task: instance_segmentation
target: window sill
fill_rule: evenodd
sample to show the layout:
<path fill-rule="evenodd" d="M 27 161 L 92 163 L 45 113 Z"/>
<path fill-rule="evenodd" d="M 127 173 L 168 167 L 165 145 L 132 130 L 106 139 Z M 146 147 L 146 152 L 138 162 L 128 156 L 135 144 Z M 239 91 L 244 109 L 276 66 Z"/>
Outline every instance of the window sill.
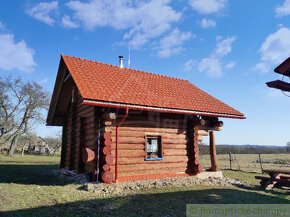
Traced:
<path fill-rule="evenodd" d="M 158 160 L 163 160 L 163 158 L 146 158 L 145 161 L 149 161 Z"/>

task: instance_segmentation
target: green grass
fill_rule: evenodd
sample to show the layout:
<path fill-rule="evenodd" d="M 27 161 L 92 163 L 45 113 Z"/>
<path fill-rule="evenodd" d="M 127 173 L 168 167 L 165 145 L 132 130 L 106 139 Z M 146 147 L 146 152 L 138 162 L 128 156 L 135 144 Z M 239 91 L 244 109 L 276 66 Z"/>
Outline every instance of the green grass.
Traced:
<path fill-rule="evenodd" d="M 119 197 L 98 198 L 92 193 L 80 190 L 81 185 L 66 182 L 56 177 L 41 175 L 40 170 L 58 169 L 59 156 L 54 157 L 40 156 L 23 156 L 16 155 L 12 158 L 0 156 L 0 216 L 25 216 L 39 216 L 43 217 L 48 216 L 112 216 L 185 216 L 185 207 L 187 203 L 253 203 L 283 203 L 290 204 L 290 194 L 285 190 L 277 189 L 269 191 L 261 190 L 258 186 L 258 182 L 254 179 L 255 173 L 231 171 L 225 170 L 224 175 L 255 185 L 250 188 L 241 186 L 231 187 L 210 186 L 198 185 L 187 187 L 178 188 L 174 187 L 168 187 L 160 189 L 152 189 L 148 191 L 141 191 L 134 195 Z"/>

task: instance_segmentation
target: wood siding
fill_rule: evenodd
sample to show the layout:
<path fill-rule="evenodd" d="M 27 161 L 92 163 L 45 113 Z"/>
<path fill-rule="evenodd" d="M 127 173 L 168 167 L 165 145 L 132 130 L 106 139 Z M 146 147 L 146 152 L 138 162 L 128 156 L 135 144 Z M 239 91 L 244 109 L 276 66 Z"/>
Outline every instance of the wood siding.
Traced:
<path fill-rule="evenodd" d="M 132 179 L 138 179 L 138 176 L 146 177 L 146 175 L 159 174 L 188 174 L 192 172 L 188 170 L 189 158 L 188 159 L 189 154 L 188 147 L 193 146 L 193 140 L 190 140 L 187 134 L 188 123 L 188 117 L 183 115 L 171 115 L 152 112 L 135 112 L 129 111 L 129 115 L 119 129 L 118 170 L 118 175 L 121 181 L 127 177 L 132 177 Z M 145 141 L 146 135 L 158 135 L 162 137 L 163 160 L 146 160 Z M 113 156 L 115 156 L 116 138 L 116 123 L 118 123 L 123 116 L 121 113 L 117 118 L 116 122 L 110 126 L 112 137 L 112 143 L 111 147 Z M 115 176 L 115 159 L 110 168 L 110 170 Z"/>

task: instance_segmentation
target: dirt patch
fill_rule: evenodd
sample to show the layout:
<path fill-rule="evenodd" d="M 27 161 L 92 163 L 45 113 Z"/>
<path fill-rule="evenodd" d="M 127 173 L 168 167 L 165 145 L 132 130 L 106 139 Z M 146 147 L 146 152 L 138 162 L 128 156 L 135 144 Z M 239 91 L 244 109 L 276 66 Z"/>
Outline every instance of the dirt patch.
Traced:
<path fill-rule="evenodd" d="M 193 176 L 188 177 L 183 177 L 165 178 L 157 180 L 145 180 L 137 181 L 123 182 L 116 184 L 92 183 L 88 183 L 83 186 L 83 189 L 87 191 L 92 192 L 99 196 L 104 197 L 111 195 L 121 195 L 119 196 L 134 194 L 138 191 L 144 191 L 155 188 L 159 189 L 167 187 L 187 187 L 195 185 L 207 185 L 224 186 L 243 185 L 247 185 L 247 184 L 237 180 L 231 179 L 225 177 L 221 178 L 212 178 L 210 177 L 206 179 L 202 180 Z"/>

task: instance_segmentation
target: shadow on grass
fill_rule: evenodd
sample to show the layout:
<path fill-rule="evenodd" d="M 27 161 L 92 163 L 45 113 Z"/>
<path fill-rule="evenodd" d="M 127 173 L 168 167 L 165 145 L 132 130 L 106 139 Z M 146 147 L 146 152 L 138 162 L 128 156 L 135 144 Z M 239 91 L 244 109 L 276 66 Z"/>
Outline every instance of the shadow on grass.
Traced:
<path fill-rule="evenodd" d="M 186 208 L 186 204 L 209 204 L 214 203 L 219 204 L 223 203 L 232 204 L 279 204 L 290 204 L 289 200 L 279 197 L 271 196 L 254 192 L 245 191 L 237 189 L 217 189 L 202 190 L 194 190 L 170 192 L 150 193 L 149 192 L 131 196 L 104 198 L 100 198 L 96 199 L 49 206 L 4 212 L 0 212 L 0 216 L 7 217 L 14 217 L 39 216 L 43 217 L 50 216 L 60 216 L 64 217 L 69 216 L 89 217 L 98 216 L 128 216 L 148 217 L 155 216 L 185 216 Z"/>
<path fill-rule="evenodd" d="M 45 171 L 46 171 L 59 168 L 58 164 L 44 165 L 38 164 L 40 165 L 33 164 L 29 165 L 25 165 L 21 164 L 22 165 L 0 165 L 0 183 L 7 183 L 28 184 L 43 185 L 47 186 L 56 185 L 63 185 L 68 184 L 68 182 L 58 178 L 55 176 L 45 175 Z"/>

